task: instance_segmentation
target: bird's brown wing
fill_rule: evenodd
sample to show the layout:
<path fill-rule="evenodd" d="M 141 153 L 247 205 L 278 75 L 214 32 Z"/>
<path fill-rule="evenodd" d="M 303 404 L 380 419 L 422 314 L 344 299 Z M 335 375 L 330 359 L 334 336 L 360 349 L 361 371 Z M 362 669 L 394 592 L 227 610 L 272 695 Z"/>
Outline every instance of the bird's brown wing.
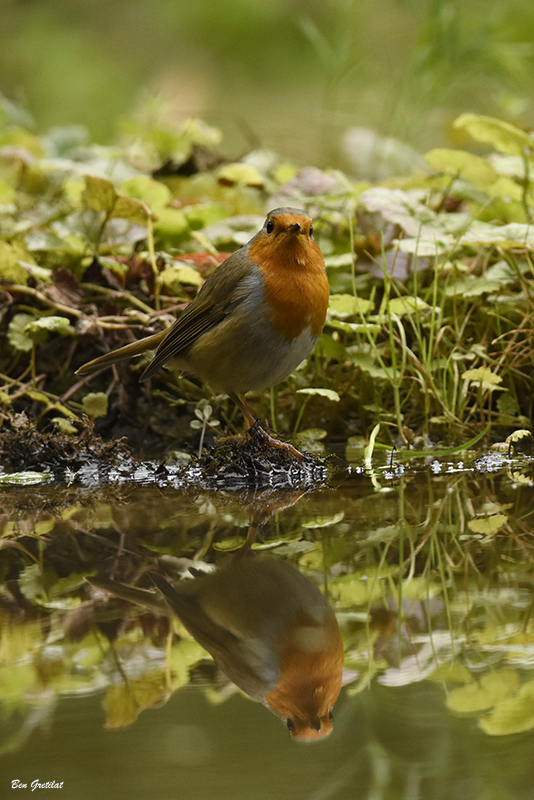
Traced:
<path fill-rule="evenodd" d="M 244 692 L 254 699 L 262 701 L 266 693 L 272 689 L 276 681 L 268 681 L 258 664 L 254 665 L 244 655 L 243 648 L 244 642 L 236 635 L 210 618 L 202 608 L 194 594 L 183 594 L 175 590 L 165 578 L 154 572 L 149 572 L 149 577 L 164 596 L 169 606 L 196 641 L 209 652 L 223 672 Z"/>
<path fill-rule="evenodd" d="M 243 294 L 239 287 L 243 279 L 249 275 L 251 266 L 243 250 L 239 250 L 222 263 L 203 285 L 196 297 L 168 330 L 157 350 L 154 358 L 142 374 L 140 381 L 147 380 L 168 361 L 178 356 L 190 346 L 204 333 L 219 324 L 243 298 Z"/>

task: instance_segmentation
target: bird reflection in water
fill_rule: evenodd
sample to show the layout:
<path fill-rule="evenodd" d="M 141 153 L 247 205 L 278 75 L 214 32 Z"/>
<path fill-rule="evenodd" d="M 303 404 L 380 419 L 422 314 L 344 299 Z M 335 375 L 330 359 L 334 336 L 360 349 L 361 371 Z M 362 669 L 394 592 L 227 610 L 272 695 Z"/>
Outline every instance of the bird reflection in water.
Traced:
<path fill-rule="evenodd" d="M 264 704 L 285 722 L 293 738 L 302 741 L 321 740 L 333 730 L 332 709 L 340 691 L 344 652 L 339 627 L 332 607 L 316 586 L 289 563 L 275 558 L 249 554 L 248 549 L 229 558 L 218 569 L 190 580 L 181 580 L 174 587 L 158 573 L 150 572 L 150 578 L 164 596 L 168 606 L 189 632 L 212 656 L 223 673 L 251 698 Z M 154 594 L 112 581 L 90 579 L 95 586 L 135 602 L 154 607 Z"/>

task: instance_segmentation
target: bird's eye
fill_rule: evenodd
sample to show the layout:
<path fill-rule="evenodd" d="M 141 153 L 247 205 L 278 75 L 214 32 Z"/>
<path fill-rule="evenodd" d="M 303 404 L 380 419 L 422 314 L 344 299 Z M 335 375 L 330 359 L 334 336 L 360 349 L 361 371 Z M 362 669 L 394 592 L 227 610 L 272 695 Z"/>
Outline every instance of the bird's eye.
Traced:
<path fill-rule="evenodd" d="M 312 236 L 313 234 L 313 227 L 312 225 L 310 226 L 309 235 Z"/>
<path fill-rule="evenodd" d="M 270 220 L 269 220 L 266 225 L 266 232 L 269 234 L 273 232 L 275 227 L 273 222 Z"/>
<path fill-rule="evenodd" d="M 286 723 L 289 731 L 293 731 L 295 726 L 294 725 L 293 721 L 289 718 L 288 718 Z"/>
<path fill-rule="evenodd" d="M 329 713 L 329 720 L 332 725 L 333 723 L 333 713 L 331 710 Z"/>

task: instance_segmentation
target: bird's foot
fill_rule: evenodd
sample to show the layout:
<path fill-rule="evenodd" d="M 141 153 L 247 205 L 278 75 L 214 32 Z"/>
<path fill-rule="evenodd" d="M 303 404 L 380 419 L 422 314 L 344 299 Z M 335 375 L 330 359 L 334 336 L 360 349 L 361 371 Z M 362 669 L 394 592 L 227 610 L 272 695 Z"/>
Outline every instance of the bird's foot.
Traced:
<path fill-rule="evenodd" d="M 256 420 L 254 424 L 247 431 L 248 434 L 262 439 L 268 446 L 285 451 L 302 461 L 306 456 L 291 444 L 276 438 L 269 433 L 263 426 L 259 420 Z"/>

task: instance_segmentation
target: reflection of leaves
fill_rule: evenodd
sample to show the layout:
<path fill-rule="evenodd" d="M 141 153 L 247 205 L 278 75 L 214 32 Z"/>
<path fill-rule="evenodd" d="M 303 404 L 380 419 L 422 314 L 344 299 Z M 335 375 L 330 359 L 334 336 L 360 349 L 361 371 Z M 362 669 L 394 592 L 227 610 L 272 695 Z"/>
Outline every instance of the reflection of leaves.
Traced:
<path fill-rule="evenodd" d="M 479 721 L 480 727 L 489 735 L 497 736 L 523 732 L 534 728 L 534 681 L 530 681 L 522 686 L 515 696 L 499 700 L 491 713 Z"/>
<path fill-rule="evenodd" d="M 48 598 L 48 593 L 50 588 L 57 579 L 57 575 L 51 571 L 43 573 L 39 564 L 30 564 L 21 573 L 19 579 L 20 590 L 27 600 L 40 603 L 45 602 Z"/>
<path fill-rule="evenodd" d="M 46 482 L 50 477 L 50 475 L 46 473 L 42 473 L 34 471 L 22 471 L 24 472 L 12 473 L 4 475 L 0 475 L 0 484 L 7 485 L 14 485 L 25 486 L 34 485 Z"/>
<path fill-rule="evenodd" d="M 140 712 L 157 704 L 168 696 L 165 672 L 160 669 L 156 669 L 148 675 L 138 680 L 129 680 L 127 684 L 111 686 L 108 690 L 102 704 L 106 712 L 106 719 L 105 728 L 114 729 L 127 726 L 133 723 Z"/>
<path fill-rule="evenodd" d="M 332 515 L 323 517 L 318 516 L 308 522 L 301 523 L 303 527 L 311 529 L 328 527 L 336 524 L 342 521 L 345 515 L 343 510 Z"/>
<path fill-rule="evenodd" d="M 447 704 L 450 709 L 459 713 L 473 713 L 490 708 L 516 690 L 520 685 L 520 679 L 517 671 L 502 669 L 483 675 L 479 681 L 474 681 L 464 686 L 453 689 L 448 695 Z"/>
<path fill-rule="evenodd" d="M 385 579 L 396 572 L 395 567 L 384 566 L 379 569 L 375 568 L 364 572 L 341 576 L 333 579 L 330 583 L 330 596 L 343 608 L 362 605 L 380 597 L 382 593 L 382 584 Z"/>
<path fill-rule="evenodd" d="M 183 639 L 176 645 L 172 647 L 169 659 L 169 664 L 172 674 L 172 686 L 173 690 L 185 686 L 189 683 L 190 669 L 206 658 L 211 658 L 203 648 L 194 639 Z"/>

